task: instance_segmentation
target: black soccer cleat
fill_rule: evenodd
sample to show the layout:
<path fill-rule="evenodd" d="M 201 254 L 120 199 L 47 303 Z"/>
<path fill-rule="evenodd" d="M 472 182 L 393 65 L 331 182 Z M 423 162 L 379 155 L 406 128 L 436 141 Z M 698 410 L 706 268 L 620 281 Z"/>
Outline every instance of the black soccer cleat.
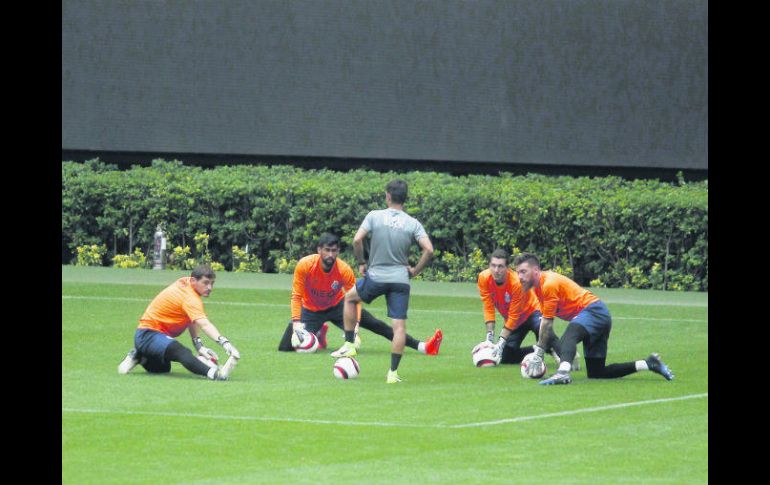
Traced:
<path fill-rule="evenodd" d="M 661 375 L 667 380 L 674 380 L 674 375 L 665 363 L 662 361 L 657 353 L 653 353 L 645 360 L 650 371 L 652 371 Z"/>

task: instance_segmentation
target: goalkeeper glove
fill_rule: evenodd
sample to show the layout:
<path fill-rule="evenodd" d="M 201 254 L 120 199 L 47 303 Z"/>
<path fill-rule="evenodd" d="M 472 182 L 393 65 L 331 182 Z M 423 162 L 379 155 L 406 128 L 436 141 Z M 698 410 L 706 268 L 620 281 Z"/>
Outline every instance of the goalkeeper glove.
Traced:
<path fill-rule="evenodd" d="M 542 360 L 544 356 L 544 349 L 540 347 L 537 345 L 533 345 L 533 353 L 534 353 Z"/>
<path fill-rule="evenodd" d="M 218 355 L 212 350 L 204 346 L 199 336 L 192 339 L 192 340 L 195 347 L 199 355 L 217 364 L 219 359 Z"/>
<path fill-rule="evenodd" d="M 494 352 L 493 353 L 493 357 L 495 360 L 496 364 L 499 364 L 501 360 L 504 347 L 507 339 L 501 336 L 498 341 L 498 342 L 495 346 Z"/>
<path fill-rule="evenodd" d="M 304 339 L 305 323 L 297 321 L 292 321 L 293 333 L 291 339 L 291 343 L 294 348 L 298 347 Z"/>
<path fill-rule="evenodd" d="M 487 341 L 491 343 L 494 343 L 494 330 L 491 330 L 487 331 Z"/>
<path fill-rule="evenodd" d="M 239 359 L 240 355 L 237 349 L 231 344 L 227 338 L 222 335 L 218 339 L 218 343 L 224 348 L 228 355 L 232 356 L 237 359 Z"/>

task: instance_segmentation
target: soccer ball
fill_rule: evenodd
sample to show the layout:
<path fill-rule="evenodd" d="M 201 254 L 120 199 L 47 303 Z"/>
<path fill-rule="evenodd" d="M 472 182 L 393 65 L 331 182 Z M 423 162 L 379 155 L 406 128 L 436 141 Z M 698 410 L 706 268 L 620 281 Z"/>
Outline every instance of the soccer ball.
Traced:
<path fill-rule="evenodd" d="M 360 371 L 360 367 L 357 361 L 351 357 L 341 357 L 334 362 L 333 373 L 336 378 L 345 380 L 357 378 Z"/>
<path fill-rule="evenodd" d="M 547 371 L 545 362 L 534 353 L 527 354 L 522 360 L 520 367 L 521 374 L 523 378 L 528 378 L 535 379 L 543 377 Z"/>
<path fill-rule="evenodd" d="M 306 353 L 310 353 L 314 352 L 318 349 L 319 345 L 318 339 L 314 333 L 305 330 L 301 330 L 301 340 L 299 345 L 295 347 L 295 352 Z"/>
<path fill-rule="evenodd" d="M 493 355 L 495 349 L 494 345 L 486 341 L 475 346 L 472 350 L 472 356 L 473 362 L 476 367 L 495 367 L 497 364 Z"/>

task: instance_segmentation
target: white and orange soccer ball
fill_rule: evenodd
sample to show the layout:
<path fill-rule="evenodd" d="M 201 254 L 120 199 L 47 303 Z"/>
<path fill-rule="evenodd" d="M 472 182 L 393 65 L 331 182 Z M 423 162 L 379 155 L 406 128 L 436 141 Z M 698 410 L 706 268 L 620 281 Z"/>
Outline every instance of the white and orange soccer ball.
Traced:
<path fill-rule="evenodd" d="M 360 372 L 360 367 L 356 359 L 351 357 L 341 357 L 334 362 L 333 373 L 336 378 L 344 380 L 357 378 Z"/>
<path fill-rule="evenodd" d="M 494 357 L 495 346 L 491 342 L 485 341 L 475 346 L 472 350 L 472 358 L 473 362 L 476 367 L 493 367 L 497 365 L 497 362 Z"/>
<path fill-rule="evenodd" d="M 300 333 L 301 337 L 300 341 L 298 345 L 294 347 L 295 351 L 301 353 L 313 353 L 319 348 L 319 344 L 317 336 L 313 333 L 305 330 L 301 330 Z"/>
<path fill-rule="evenodd" d="M 546 374 L 547 370 L 545 362 L 533 352 L 525 356 L 520 364 L 521 374 L 523 378 L 537 379 L 542 377 Z"/>

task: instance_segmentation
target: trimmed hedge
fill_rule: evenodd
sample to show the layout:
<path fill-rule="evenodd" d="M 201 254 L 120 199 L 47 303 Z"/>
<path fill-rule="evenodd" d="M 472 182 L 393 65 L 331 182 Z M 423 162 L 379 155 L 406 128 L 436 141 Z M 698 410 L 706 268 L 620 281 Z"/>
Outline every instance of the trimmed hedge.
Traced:
<path fill-rule="evenodd" d="M 117 254 L 131 254 L 137 246 L 150 258 L 155 227 L 162 222 L 171 246 L 192 246 L 195 234 L 208 233 L 210 257 L 233 269 L 232 247 L 246 248 L 264 263 L 263 271 L 277 271 L 278 259 L 293 260 L 314 251 L 315 238 L 323 231 L 335 232 L 344 240 L 343 258 L 352 262 L 350 242 L 367 211 L 384 207 L 384 187 L 388 181 L 399 176 L 409 183 L 410 194 L 405 210 L 422 221 L 436 248 L 436 257 L 422 278 L 449 281 L 473 281 L 492 250 L 500 246 L 512 252 L 529 251 L 538 254 L 546 267 L 565 272 L 583 285 L 708 291 L 708 182 L 668 184 L 653 180 L 629 181 L 617 178 L 486 175 L 455 176 L 434 172 L 382 173 L 366 170 L 343 172 L 301 169 L 289 166 L 222 166 L 206 169 L 188 166 L 176 161 L 154 160 L 151 166 L 121 170 L 93 159 L 86 163 L 62 162 L 62 229 L 63 263 L 73 262 L 78 245 L 106 244 L 105 263 Z"/>

